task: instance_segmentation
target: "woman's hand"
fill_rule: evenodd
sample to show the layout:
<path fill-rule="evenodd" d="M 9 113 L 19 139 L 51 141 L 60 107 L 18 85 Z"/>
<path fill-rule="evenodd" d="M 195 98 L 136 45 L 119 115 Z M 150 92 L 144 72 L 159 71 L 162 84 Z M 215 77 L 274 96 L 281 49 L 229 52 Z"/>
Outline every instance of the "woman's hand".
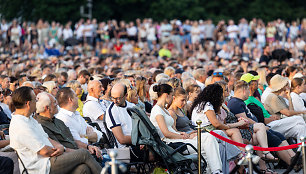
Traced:
<path fill-rule="evenodd" d="M 238 119 L 238 123 L 242 125 L 237 128 L 243 129 L 247 129 L 248 128 L 250 123 L 249 122 L 248 120 L 242 117 L 239 117 Z"/>
<path fill-rule="evenodd" d="M 188 134 L 190 135 L 189 139 L 192 139 L 197 136 L 197 135 L 196 131 L 195 133 Z"/>
<path fill-rule="evenodd" d="M 190 135 L 185 132 L 180 132 L 180 135 L 182 135 L 183 139 L 189 139 L 190 137 Z"/>

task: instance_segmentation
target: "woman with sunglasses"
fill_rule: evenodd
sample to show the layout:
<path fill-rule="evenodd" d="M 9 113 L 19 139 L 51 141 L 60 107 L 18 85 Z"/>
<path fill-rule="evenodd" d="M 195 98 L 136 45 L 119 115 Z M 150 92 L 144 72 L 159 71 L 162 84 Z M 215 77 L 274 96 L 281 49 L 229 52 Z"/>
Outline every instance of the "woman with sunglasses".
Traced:
<path fill-rule="evenodd" d="M 150 119 L 152 123 L 157 129 L 162 140 L 169 144 L 170 143 L 182 142 L 183 143 L 189 143 L 196 147 L 197 147 L 197 138 L 195 133 L 189 134 L 185 132 L 180 132 L 176 130 L 173 119 L 169 113 L 166 109 L 172 102 L 173 94 L 173 90 L 171 86 L 167 84 L 160 84 L 153 87 L 154 92 L 157 92 L 158 97 L 156 105 L 153 108 L 151 114 Z M 219 146 L 215 138 L 211 135 L 207 133 L 203 133 L 201 138 L 201 142 L 202 146 L 201 152 L 208 164 L 208 166 L 212 173 L 222 173 L 222 164 L 219 151 Z M 188 151 L 191 153 L 196 153 L 192 148 L 188 147 Z"/>

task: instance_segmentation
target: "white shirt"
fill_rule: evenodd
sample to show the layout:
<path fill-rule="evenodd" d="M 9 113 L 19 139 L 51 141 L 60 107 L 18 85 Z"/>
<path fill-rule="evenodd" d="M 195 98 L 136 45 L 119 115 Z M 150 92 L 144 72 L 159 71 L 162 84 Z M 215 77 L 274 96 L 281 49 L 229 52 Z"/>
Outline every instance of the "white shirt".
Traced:
<path fill-rule="evenodd" d="M 238 26 L 236 25 L 231 25 L 227 27 L 228 37 L 231 39 L 236 39 L 237 38 L 237 34 L 239 30 Z"/>
<path fill-rule="evenodd" d="M 137 30 L 136 26 L 132 26 L 132 27 L 127 28 L 127 35 L 130 36 L 136 36 L 137 34 Z"/>
<path fill-rule="evenodd" d="M 160 139 L 165 139 L 165 137 L 161 130 L 160 129 L 158 125 L 158 123 L 156 119 L 156 116 L 161 115 L 163 116 L 168 130 L 173 133 L 180 134 L 174 130 L 172 126 L 173 126 L 174 122 L 174 120 L 171 116 L 167 110 L 163 110 L 160 106 L 156 104 L 152 109 L 151 111 L 150 120 L 155 127 L 156 127 L 160 137 L 162 138 Z"/>
<path fill-rule="evenodd" d="M 233 53 L 231 52 L 225 52 L 223 49 L 217 53 L 217 56 L 224 59 L 232 59 Z"/>
<path fill-rule="evenodd" d="M 243 37 L 248 38 L 249 36 L 249 28 L 248 24 L 244 23 L 245 24 L 242 23 L 240 24 L 239 25 L 239 33 L 240 37 Z"/>
<path fill-rule="evenodd" d="M 87 124 L 83 117 L 80 115 L 78 111 L 72 112 L 62 108 L 60 108 L 58 113 L 54 116 L 57 118 L 63 121 L 68 128 L 69 128 L 74 139 L 74 140 L 78 140 L 86 144 L 88 144 L 88 139 L 84 137 L 86 137 L 86 131 L 87 127 L 91 127 L 97 135 L 97 141 L 99 141 L 101 139 L 102 135 L 102 133 L 94 128 Z"/>
<path fill-rule="evenodd" d="M 79 39 L 83 37 L 84 24 L 83 26 L 83 24 L 79 26 L 76 31 L 76 35 L 77 39 Z"/>
<path fill-rule="evenodd" d="M 271 92 L 273 90 L 271 88 L 267 87 L 264 91 L 261 96 L 261 102 L 264 104 L 267 97 Z"/>
<path fill-rule="evenodd" d="M 296 93 L 295 92 L 291 92 L 290 94 L 292 101 L 293 107 L 295 111 L 305 111 L 306 109 L 305 105 L 304 107 L 304 102 L 301 96 L 300 96 Z"/>
<path fill-rule="evenodd" d="M 110 130 L 115 127 L 120 126 L 121 126 L 123 134 L 127 136 L 130 136 L 132 131 L 132 120 L 130 116 L 127 111 L 127 108 L 134 107 L 135 105 L 131 103 L 126 101 L 126 105 L 125 107 L 121 107 L 116 105 L 113 103 L 107 108 L 107 113 L 106 111 L 105 119 L 107 126 L 108 129 Z M 127 146 L 126 145 L 120 144 L 117 139 L 118 148 L 122 148 Z"/>
<path fill-rule="evenodd" d="M 63 39 L 65 40 L 71 37 L 73 37 L 73 32 L 71 28 L 67 29 L 65 28 L 63 31 Z"/>
<path fill-rule="evenodd" d="M 205 86 L 203 83 L 197 80 L 196 81 L 197 85 L 200 86 L 202 92 L 204 90 Z"/>
<path fill-rule="evenodd" d="M 306 93 L 301 93 L 300 95 L 304 101 L 305 99 L 306 101 Z"/>
<path fill-rule="evenodd" d="M 211 125 L 211 123 L 205 113 L 210 110 L 214 111 L 214 109 L 210 102 L 207 102 L 205 105 L 204 110 L 203 110 L 199 112 L 197 112 L 199 106 L 198 106 L 193 109 L 191 119 L 194 125 L 197 125 L 195 124 L 197 120 L 201 120 L 202 122 L 202 126 L 206 126 Z"/>
<path fill-rule="evenodd" d="M 88 24 L 87 26 L 87 23 L 84 27 L 84 30 L 87 30 L 84 32 L 84 36 L 87 37 L 93 37 L 93 32 L 94 26 L 92 24 Z"/>
<path fill-rule="evenodd" d="M 7 117 L 11 119 L 12 118 L 11 114 L 12 114 L 10 109 L 9 109 L 8 105 L 7 105 L 4 103 L 0 103 L 0 105 L 2 108 L 4 112 L 7 116 Z"/>
<path fill-rule="evenodd" d="M 54 147 L 48 139 L 48 135 L 44 131 L 42 127 L 34 118 L 30 117 L 26 117 L 22 115 L 14 115 L 14 113 L 11 121 L 9 130 L 10 134 L 10 146 L 15 149 L 20 157 L 29 173 L 34 174 L 49 174 L 51 165 L 50 162 L 49 157 L 44 157 L 38 154 L 38 153 L 43 147 L 47 146 Z M 20 161 L 19 164 L 20 172 L 23 172 L 23 167 Z"/>
<path fill-rule="evenodd" d="M 93 122 L 97 122 L 98 123 L 100 127 L 103 132 L 106 132 L 105 128 L 103 124 L 103 121 L 98 118 L 102 115 L 105 116 L 106 111 L 107 107 L 106 109 L 105 105 L 102 105 L 97 98 L 93 97 L 88 95 L 87 98 L 86 102 L 84 104 L 83 109 L 83 113 L 84 117 L 89 117 Z"/>

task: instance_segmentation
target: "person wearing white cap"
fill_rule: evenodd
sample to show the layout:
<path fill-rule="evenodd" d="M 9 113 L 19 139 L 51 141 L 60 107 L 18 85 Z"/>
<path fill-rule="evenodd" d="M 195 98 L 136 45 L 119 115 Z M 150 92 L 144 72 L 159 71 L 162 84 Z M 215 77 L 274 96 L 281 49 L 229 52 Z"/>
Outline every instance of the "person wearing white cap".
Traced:
<path fill-rule="evenodd" d="M 287 138 L 291 137 L 296 138 L 299 143 L 300 141 L 300 137 L 306 135 L 306 126 L 305 122 L 302 117 L 296 115 L 302 114 L 306 114 L 306 111 L 294 111 L 290 94 L 289 83 L 289 79 L 285 77 L 281 76 L 277 74 L 277 75 L 273 76 L 270 82 L 270 86 L 272 93 L 268 95 L 268 96 L 264 104 L 265 109 L 271 114 L 278 116 L 278 120 L 273 121 L 268 124 L 271 128 L 273 130 L 281 133 Z M 288 106 L 286 102 L 282 95 L 287 95 L 289 102 Z"/>

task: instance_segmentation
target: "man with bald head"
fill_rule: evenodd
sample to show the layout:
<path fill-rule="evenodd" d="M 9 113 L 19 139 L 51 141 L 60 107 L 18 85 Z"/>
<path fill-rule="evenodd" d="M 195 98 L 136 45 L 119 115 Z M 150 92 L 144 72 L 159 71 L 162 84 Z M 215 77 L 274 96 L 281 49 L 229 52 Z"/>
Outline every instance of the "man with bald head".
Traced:
<path fill-rule="evenodd" d="M 117 148 L 123 148 L 128 146 L 132 144 L 131 140 L 132 124 L 132 120 L 130 116 L 127 111 L 127 108 L 134 107 L 135 105 L 127 101 L 126 102 L 127 92 L 127 87 L 120 83 L 116 83 L 113 87 L 111 91 L 111 97 L 113 101 L 109 107 L 107 109 L 106 116 L 105 114 L 105 119 L 108 131 L 109 130 L 111 130 L 116 139 L 116 143 Z M 143 160 L 144 151 L 140 150 L 139 146 L 132 146 L 131 151 L 134 153 L 130 153 L 131 155 L 131 160 L 134 161 L 139 161 Z"/>
<path fill-rule="evenodd" d="M 84 117 L 89 117 L 93 122 L 97 122 L 99 125 L 102 131 L 105 132 L 105 129 L 102 121 L 103 121 L 104 116 L 106 111 L 106 106 L 101 103 L 100 103 L 99 99 L 102 93 L 102 85 L 100 81 L 96 80 L 93 80 L 88 83 L 88 88 L 87 86 L 88 91 L 88 95 L 83 107 L 83 113 Z"/>

